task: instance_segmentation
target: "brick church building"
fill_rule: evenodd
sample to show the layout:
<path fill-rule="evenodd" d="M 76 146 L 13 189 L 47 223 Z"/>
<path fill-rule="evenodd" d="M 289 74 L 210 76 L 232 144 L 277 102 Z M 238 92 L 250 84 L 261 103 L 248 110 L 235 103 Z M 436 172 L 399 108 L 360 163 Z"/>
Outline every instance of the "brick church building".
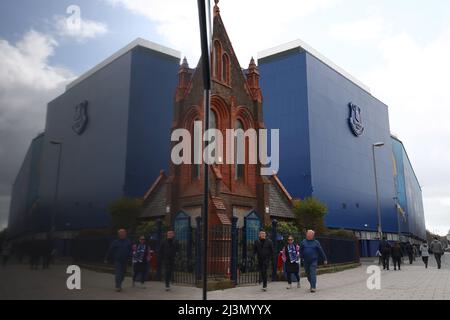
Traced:
<path fill-rule="evenodd" d="M 271 219 L 290 220 L 294 218 L 292 207 L 292 198 L 276 175 L 270 176 L 260 176 L 260 164 L 248 164 L 249 143 L 246 139 L 246 164 L 215 164 L 209 166 L 210 187 L 209 194 L 209 225 L 230 225 L 233 216 L 238 217 L 238 226 L 243 226 L 244 217 L 257 214 L 263 226 L 269 224 Z M 259 85 L 259 71 L 252 57 L 247 69 L 241 68 L 221 18 L 217 0 L 214 10 L 213 37 L 211 59 L 212 80 L 211 99 L 210 127 L 220 130 L 225 138 L 227 129 L 254 129 L 265 129 L 263 117 L 263 93 Z M 145 196 L 145 210 L 142 217 L 145 220 L 163 219 L 167 225 L 172 225 L 179 214 L 191 217 L 191 224 L 195 227 L 195 218 L 201 216 L 203 199 L 203 171 L 204 165 L 188 164 L 174 165 L 172 162 L 168 173 L 162 171 Z M 204 121 L 204 105 L 202 69 L 200 61 L 195 69 L 190 68 L 185 58 L 178 71 L 178 83 L 175 94 L 172 131 L 179 128 L 188 129 L 193 137 L 194 121 Z M 223 158 L 226 158 L 227 147 L 225 142 Z"/>

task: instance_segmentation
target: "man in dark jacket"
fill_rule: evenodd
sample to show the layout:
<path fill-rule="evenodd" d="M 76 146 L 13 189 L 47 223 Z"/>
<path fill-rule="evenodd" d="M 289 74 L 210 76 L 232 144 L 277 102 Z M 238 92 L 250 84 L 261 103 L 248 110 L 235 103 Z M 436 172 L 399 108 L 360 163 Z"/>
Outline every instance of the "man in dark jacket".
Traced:
<path fill-rule="evenodd" d="M 389 260 L 391 253 L 391 246 L 387 240 L 386 236 L 382 238 L 384 239 L 380 242 L 379 246 L 379 250 L 381 254 L 383 263 L 383 270 L 389 270 Z"/>
<path fill-rule="evenodd" d="M 274 249 L 272 241 L 270 239 L 266 239 L 266 232 L 262 230 L 259 233 L 259 239 L 255 241 L 254 246 L 254 255 L 256 255 L 258 260 L 258 266 L 260 274 L 260 278 L 263 282 L 263 286 L 262 290 L 267 292 L 267 282 L 268 278 L 267 274 L 267 270 L 270 264 L 273 263 L 274 253 Z"/>
<path fill-rule="evenodd" d="M 311 293 L 316 292 L 317 276 L 317 267 L 319 259 L 319 255 L 323 260 L 325 265 L 329 264 L 328 263 L 326 255 L 319 242 L 320 241 L 315 240 L 315 233 L 312 229 L 306 232 L 306 239 L 301 242 L 300 247 L 300 256 L 303 261 L 304 265 L 305 272 L 308 280 L 311 286 L 310 289 Z"/>
<path fill-rule="evenodd" d="M 398 270 L 401 270 L 401 262 L 403 255 L 402 249 L 400 244 L 401 243 L 397 242 L 391 248 L 391 254 L 394 266 L 394 270 L 397 270 L 397 266 L 398 266 Z"/>
<path fill-rule="evenodd" d="M 167 239 L 163 241 L 160 247 L 159 254 L 160 263 L 164 266 L 165 277 L 166 291 L 170 291 L 170 284 L 172 277 L 175 261 L 176 255 L 179 249 L 179 245 L 175 238 L 175 231 L 167 231 Z"/>
<path fill-rule="evenodd" d="M 106 263 L 111 262 L 115 265 L 115 283 L 117 292 L 122 292 L 122 285 L 126 272 L 128 261 L 131 256 L 132 252 L 132 245 L 131 241 L 127 237 L 127 231 L 123 229 L 118 231 L 118 239 L 114 240 L 111 244 L 107 252 L 105 261 Z"/>
<path fill-rule="evenodd" d="M 405 246 L 405 250 L 407 255 L 409 259 L 409 263 L 412 264 L 413 262 L 414 254 L 414 250 L 410 242 L 407 242 Z"/>

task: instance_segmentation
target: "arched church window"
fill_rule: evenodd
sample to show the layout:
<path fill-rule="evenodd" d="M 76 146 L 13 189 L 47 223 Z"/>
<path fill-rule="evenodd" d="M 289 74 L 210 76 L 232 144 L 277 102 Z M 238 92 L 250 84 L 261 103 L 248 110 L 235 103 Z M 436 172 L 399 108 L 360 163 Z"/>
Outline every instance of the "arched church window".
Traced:
<path fill-rule="evenodd" d="M 221 77 L 221 73 L 220 75 L 221 69 L 221 45 L 219 41 L 214 41 L 213 63 L 213 77 L 216 79 L 220 79 Z"/>
<path fill-rule="evenodd" d="M 229 58 L 227 54 L 223 54 L 222 61 L 222 81 L 227 84 L 231 83 L 230 82 L 230 62 Z"/>
<path fill-rule="evenodd" d="M 236 136 L 235 141 L 235 176 L 237 180 L 242 179 L 244 176 L 245 164 L 238 164 L 238 160 L 237 162 L 238 156 L 237 154 L 238 146 L 237 147 L 238 140 Z M 244 128 L 243 124 L 241 120 L 237 120 L 235 124 L 235 130 L 241 129 L 244 130 Z M 244 146 L 245 144 L 245 138 L 244 140 Z"/>

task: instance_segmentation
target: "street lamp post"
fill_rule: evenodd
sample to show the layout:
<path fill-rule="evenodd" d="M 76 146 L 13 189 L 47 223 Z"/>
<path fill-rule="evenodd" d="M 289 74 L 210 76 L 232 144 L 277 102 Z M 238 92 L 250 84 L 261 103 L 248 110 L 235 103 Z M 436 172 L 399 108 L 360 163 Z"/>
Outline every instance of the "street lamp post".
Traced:
<path fill-rule="evenodd" d="M 62 155 L 62 143 L 57 141 L 50 141 L 50 144 L 54 145 L 59 147 L 58 156 L 57 173 L 55 187 L 54 197 L 54 201 L 52 213 L 51 228 L 51 234 L 55 233 L 56 229 L 56 219 L 57 205 L 59 188 L 60 176 L 61 161 Z"/>
<path fill-rule="evenodd" d="M 375 148 L 384 146 L 384 142 L 377 142 L 379 143 L 375 143 L 372 145 L 373 159 L 374 175 L 376 192 L 377 205 L 378 225 L 378 233 L 381 241 L 382 237 L 382 233 L 381 216 L 381 211 L 379 194 L 377 176 L 376 160 L 375 155 Z"/>
<path fill-rule="evenodd" d="M 204 96 L 204 132 L 207 132 L 209 128 L 210 114 L 211 79 L 210 58 L 212 37 L 210 0 L 198 0 L 198 6 L 199 20 L 201 44 L 203 76 Z M 204 301 L 207 301 L 207 282 L 208 260 L 208 229 L 209 187 L 209 161 L 205 161 L 204 168 L 204 183 L 203 206 L 203 249 L 203 292 L 202 296 Z"/>

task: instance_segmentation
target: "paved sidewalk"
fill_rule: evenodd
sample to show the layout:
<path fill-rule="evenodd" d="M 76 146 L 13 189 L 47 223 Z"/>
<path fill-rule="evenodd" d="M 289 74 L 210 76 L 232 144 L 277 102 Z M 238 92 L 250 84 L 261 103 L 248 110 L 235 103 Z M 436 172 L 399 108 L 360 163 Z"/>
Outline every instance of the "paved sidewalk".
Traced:
<path fill-rule="evenodd" d="M 347 300 L 396 300 L 400 299 L 429 300 L 450 300 L 450 255 L 446 254 L 443 261 L 443 268 L 438 271 L 435 265 L 434 257 L 430 257 L 430 267 L 426 270 L 420 258 L 412 265 L 403 265 L 402 271 L 381 271 L 381 290 L 368 290 L 366 283 L 368 278 L 367 269 L 375 260 L 364 260 L 361 267 L 331 274 L 318 275 L 318 291 L 314 294 L 309 293 L 307 280 L 302 278 L 301 282 L 302 288 L 298 289 L 286 290 L 286 282 L 270 283 L 268 292 L 262 292 L 258 286 L 249 286 L 219 291 L 209 292 L 209 298 L 223 300 L 279 300 L 283 299 L 292 300 L 328 300 L 332 299 Z M 65 266 L 59 265 L 47 270 L 32 271 L 26 265 L 12 265 L 0 269 L 0 299 L 95 299 L 172 300 L 195 300 L 201 298 L 201 289 L 190 287 L 174 286 L 172 292 L 165 292 L 163 283 L 153 282 L 147 284 L 147 289 L 131 288 L 131 279 L 127 278 L 124 284 L 124 290 L 121 294 L 114 292 L 113 287 L 114 280 L 113 275 L 86 270 L 82 270 L 82 291 L 69 291 L 66 287 L 67 274 Z"/>

